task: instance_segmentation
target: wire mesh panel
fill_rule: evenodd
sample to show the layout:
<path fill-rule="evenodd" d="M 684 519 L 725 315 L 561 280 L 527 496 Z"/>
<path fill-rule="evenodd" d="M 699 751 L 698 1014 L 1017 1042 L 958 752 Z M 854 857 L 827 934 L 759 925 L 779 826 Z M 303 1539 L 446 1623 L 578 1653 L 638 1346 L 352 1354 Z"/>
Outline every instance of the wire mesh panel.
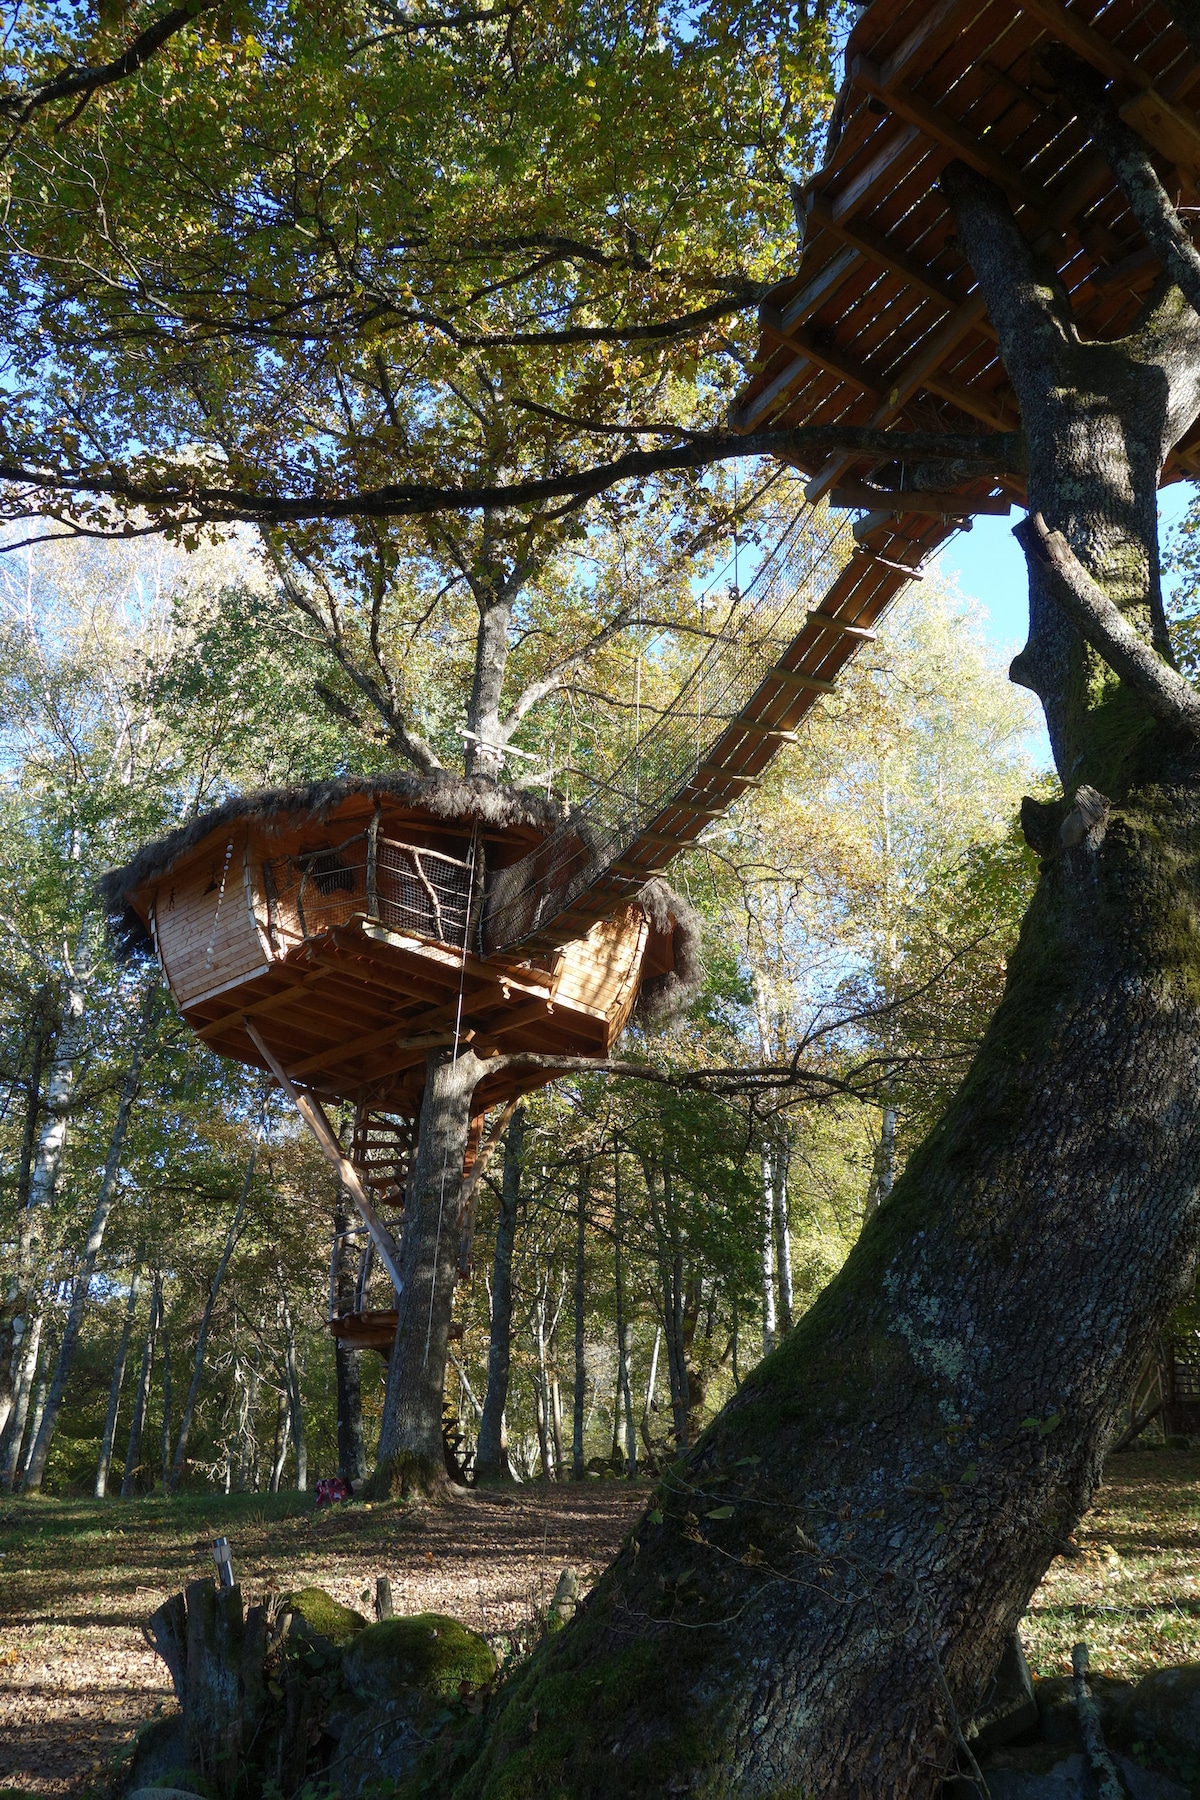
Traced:
<path fill-rule="evenodd" d="M 520 861 L 497 873 L 489 885 L 484 930 L 485 949 L 491 951 L 518 944 L 571 905 L 636 839 L 642 830 L 692 781 L 711 750 L 803 628 L 809 611 L 818 601 L 838 561 L 850 553 L 850 531 L 844 519 L 814 514 L 807 506 L 797 513 L 744 592 L 730 596 L 726 617 L 709 648 L 668 708 L 586 800 L 572 809 L 570 821 Z"/>
<path fill-rule="evenodd" d="M 377 914 L 381 922 L 397 929 L 409 930 L 461 950 L 466 938 L 470 900 L 470 864 L 440 852 L 415 847 L 379 837 L 377 855 Z"/>
<path fill-rule="evenodd" d="M 411 932 L 456 949 L 462 949 L 466 936 L 471 887 L 469 862 L 438 851 L 393 840 L 369 829 L 335 844 L 316 847 L 263 863 L 268 909 L 268 928 L 277 952 L 284 955 L 290 947 L 366 914 L 393 929 Z"/>

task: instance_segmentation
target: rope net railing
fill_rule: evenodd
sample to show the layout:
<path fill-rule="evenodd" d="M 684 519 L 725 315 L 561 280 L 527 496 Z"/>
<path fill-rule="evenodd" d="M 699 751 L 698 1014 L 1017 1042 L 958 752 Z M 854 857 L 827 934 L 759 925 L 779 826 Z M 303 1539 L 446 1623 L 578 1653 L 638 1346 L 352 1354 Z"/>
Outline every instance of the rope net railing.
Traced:
<path fill-rule="evenodd" d="M 417 934 L 457 950 L 464 948 L 467 934 L 470 882 L 470 863 L 426 847 L 409 845 L 385 837 L 373 826 L 335 844 L 263 862 L 269 933 L 278 949 L 284 950 L 366 914 L 387 926 Z"/>
<path fill-rule="evenodd" d="M 852 551 L 853 541 L 847 517 L 804 506 L 794 514 L 742 593 L 735 589 L 715 604 L 725 610 L 709 644 L 674 697 L 611 770 L 594 772 L 592 794 L 573 807 L 567 821 L 524 858 L 497 873 L 489 880 L 482 927 L 484 953 L 510 948 L 544 929 L 602 876 L 697 778 L 701 766 L 801 631 L 834 572 Z"/>

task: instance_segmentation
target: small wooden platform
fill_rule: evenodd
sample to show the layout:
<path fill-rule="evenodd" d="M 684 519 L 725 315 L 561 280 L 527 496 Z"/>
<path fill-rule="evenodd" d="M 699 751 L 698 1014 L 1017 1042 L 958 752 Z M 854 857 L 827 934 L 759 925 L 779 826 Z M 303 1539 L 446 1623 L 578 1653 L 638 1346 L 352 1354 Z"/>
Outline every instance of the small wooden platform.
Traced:
<path fill-rule="evenodd" d="M 329 1328 L 335 1338 L 353 1348 L 374 1350 L 388 1360 L 394 1342 L 398 1320 L 398 1311 L 394 1309 L 381 1309 L 336 1315 L 329 1320 Z"/>

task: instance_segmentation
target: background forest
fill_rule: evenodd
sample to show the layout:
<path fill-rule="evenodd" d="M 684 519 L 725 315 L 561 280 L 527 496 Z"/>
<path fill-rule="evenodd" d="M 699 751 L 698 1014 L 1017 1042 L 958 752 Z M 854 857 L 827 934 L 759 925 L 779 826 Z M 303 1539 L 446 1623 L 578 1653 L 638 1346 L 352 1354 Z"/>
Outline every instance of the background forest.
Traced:
<path fill-rule="evenodd" d="M 370 1466 L 384 1391 L 380 1358 L 339 1348 L 342 1404 L 328 1313 L 352 1304 L 358 1251 L 327 1165 L 262 1078 L 212 1057 L 180 1022 L 154 965 L 120 959 L 93 884 L 142 842 L 236 791 L 394 766 L 395 750 L 357 716 L 336 606 L 314 620 L 247 539 L 197 549 L 39 546 L 7 557 L 0 579 L 0 713 L 4 719 L 0 848 L 0 1252 L 15 1332 L 15 1402 L 0 1442 L 0 1482 L 34 1491 L 140 1493 L 161 1485 L 272 1490 Z M 520 1108 L 481 1183 L 468 1277 L 459 1285 L 447 1398 L 470 1451 L 483 1431 L 486 1466 L 527 1479 L 652 1466 L 695 1433 L 828 1280 L 961 1074 L 996 1000 L 1035 868 L 1014 823 L 1019 798 L 1039 781 L 1028 754 L 1031 706 L 1008 682 L 967 603 L 932 574 L 898 607 L 760 788 L 709 829 L 671 876 L 704 919 L 705 986 L 685 1019 L 657 1034 L 633 1028 L 622 1045 L 631 1077 L 564 1079 Z M 519 765 L 565 792 L 625 746 L 633 713 L 676 684 L 688 642 L 649 623 L 595 649 L 523 724 Z M 392 656 L 429 744 L 454 745 L 456 672 L 469 665 L 474 609 L 444 605 L 438 632 L 413 630 Z M 601 541 L 560 564 L 514 654 L 545 657 L 563 621 L 646 568 L 646 548 Z M 427 602 L 418 579 L 392 566 L 396 639 Z M 698 615 L 732 572 L 716 568 L 704 590 L 678 576 L 674 616 Z M 753 1071 L 791 1064 L 791 1082 L 762 1090 Z"/>

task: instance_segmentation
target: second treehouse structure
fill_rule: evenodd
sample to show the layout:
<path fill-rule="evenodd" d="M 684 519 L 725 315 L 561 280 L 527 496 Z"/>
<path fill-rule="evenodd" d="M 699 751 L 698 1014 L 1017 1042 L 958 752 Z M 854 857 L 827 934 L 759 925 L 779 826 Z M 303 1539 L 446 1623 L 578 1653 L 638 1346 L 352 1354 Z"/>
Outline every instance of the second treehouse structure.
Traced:
<path fill-rule="evenodd" d="M 605 1059 L 640 1002 L 650 1008 L 694 987 L 700 969 L 691 910 L 659 880 L 559 949 L 487 951 L 489 910 L 501 872 L 537 859 L 538 848 L 564 831 L 564 811 L 536 796 L 484 780 L 396 776 L 255 793 L 236 799 L 146 847 L 104 881 L 106 903 L 131 947 L 154 949 L 184 1019 L 213 1051 L 271 1072 L 296 1103 L 354 1198 L 369 1236 L 353 1314 L 330 1319 L 336 1335 L 387 1352 L 398 1320 L 394 1308 L 371 1312 L 366 1303 L 371 1257 L 381 1260 L 398 1294 L 402 1286 L 400 1243 L 413 1180 L 417 1124 L 432 1055 L 477 1058 L 465 1155 L 453 1182 L 457 1216 L 448 1224 L 466 1270 L 474 1185 L 487 1111 L 501 1106 L 501 1124 L 521 1094 L 555 1079 L 555 1070 L 513 1060 L 514 1056 Z M 354 1105 L 353 1140 L 343 1147 L 323 1110 L 329 1100 Z"/>

